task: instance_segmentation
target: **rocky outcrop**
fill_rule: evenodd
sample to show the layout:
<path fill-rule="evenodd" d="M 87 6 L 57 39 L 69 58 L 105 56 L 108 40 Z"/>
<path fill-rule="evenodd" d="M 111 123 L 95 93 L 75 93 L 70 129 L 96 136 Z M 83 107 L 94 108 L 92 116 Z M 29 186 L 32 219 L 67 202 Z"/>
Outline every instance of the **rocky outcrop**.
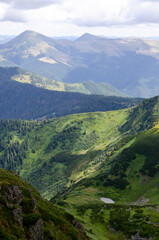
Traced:
<path fill-rule="evenodd" d="M 23 211 L 22 213 L 22 208 L 20 205 L 19 207 L 13 210 L 13 214 L 16 221 L 18 221 L 22 228 L 23 223 L 23 219 L 22 215 Z"/>
<path fill-rule="evenodd" d="M 18 186 L 8 186 L 6 191 L 4 195 L 4 196 L 8 202 L 8 203 L 14 205 L 12 204 L 16 204 L 19 205 L 22 201 L 24 197 L 23 198 L 22 192 L 19 188 Z"/>
<path fill-rule="evenodd" d="M 18 186 L 14 185 L 15 186 L 5 186 L 5 190 L 3 187 L 3 194 L 6 201 L 6 204 L 7 208 L 13 209 L 13 215 L 15 220 L 17 221 L 21 228 L 24 233 L 23 212 L 22 203 L 24 199 L 23 193 L 22 192 Z M 44 239 L 43 222 L 41 218 L 37 220 L 37 222 L 29 227 L 29 236 L 22 236 L 26 239 L 33 240 L 42 240 Z M 37 213 L 37 201 L 33 196 L 31 189 L 29 189 L 30 197 L 30 204 L 32 212 L 33 213 Z M 2 188 L 0 185 L 0 193 L 2 189 Z"/>
<path fill-rule="evenodd" d="M 82 224 L 75 220 L 73 220 L 72 223 L 76 228 L 82 232 L 84 232 L 84 228 Z"/>
<path fill-rule="evenodd" d="M 39 219 L 36 224 L 30 227 L 29 230 L 30 236 L 29 240 L 42 240 L 44 239 L 43 224 L 42 219 Z"/>
<path fill-rule="evenodd" d="M 74 218 L 73 216 L 59 209 L 50 202 L 46 200 L 42 199 L 41 195 L 29 184 L 25 182 L 19 177 L 12 173 L 12 172 L 0 169 L 0 239 L 30 240 L 59 239 L 68 239 L 87 240 L 89 239 L 84 232 L 83 226 L 79 223 L 75 221 L 73 223 Z"/>
<path fill-rule="evenodd" d="M 131 237 L 131 239 L 129 240 L 152 240 L 154 238 L 144 238 L 140 237 L 140 232 L 138 231 L 136 235 Z"/>

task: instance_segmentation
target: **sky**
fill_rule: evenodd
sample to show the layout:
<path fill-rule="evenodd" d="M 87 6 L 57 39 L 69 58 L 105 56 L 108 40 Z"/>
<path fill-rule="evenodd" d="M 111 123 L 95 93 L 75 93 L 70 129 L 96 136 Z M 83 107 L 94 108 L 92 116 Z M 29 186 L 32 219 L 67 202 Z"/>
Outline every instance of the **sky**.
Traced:
<path fill-rule="evenodd" d="M 0 35 L 17 35 L 26 30 L 32 30 L 48 36 L 79 36 L 87 32 L 96 35 L 111 37 L 159 37 L 159 0 L 0 0 Z"/>

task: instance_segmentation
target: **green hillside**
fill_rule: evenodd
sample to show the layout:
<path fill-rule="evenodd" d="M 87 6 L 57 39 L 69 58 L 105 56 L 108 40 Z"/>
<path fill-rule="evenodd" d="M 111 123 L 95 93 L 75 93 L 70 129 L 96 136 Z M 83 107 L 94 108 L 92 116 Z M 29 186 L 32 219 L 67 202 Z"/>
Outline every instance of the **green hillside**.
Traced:
<path fill-rule="evenodd" d="M 31 84 L 37 87 L 39 87 L 50 90 L 59 91 L 73 92 L 77 92 L 85 94 L 91 94 L 109 96 L 116 96 L 123 97 L 127 96 L 114 87 L 107 83 L 102 82 L 100 83 L 90 82 L 76 83 L 70 84 L 72 83 L 65 83 L 56 81 L 39 75 L 31 72 L 29 72 L 19 68 L 15 68 L 12 70 L 14 70 L 11 76 L 11 79 L 17 81 L 21 83 L 26 83 Z"/>
<path fill-rule="evenodd" d="M 159 163 L 158 159 L 159 153 L 158 147 L 159 141 L 159 96 L 151 99 L 145 100 L 136 107 L 116 111 L 76 114 L 44 121 L 43 122 L 14 120 L 0 121 L 0 167 L 15 171 L 24 179 L 31 183 L 46 198 L 57 204 L 62 209 L 74 215 L 76 219 L 83 224 L 89 237 L 94 240 L 100 240 L 132 239 L 138 235 L 142 238 L 159 240 L 158 221 L 159 223 L 158 204 L 159 190 L 158 186 L 159 176 Z M 100 198 L 108 198 L 113 200 L 116 204 L 107 204 L 102 202 Z"/>
<path fill-rule="evenodd" d="M 102 239 L 125 239 L 124 236 L 130 238 L 139 232 L 139 236 L 148 239 L 152 237 L 157 240 L 159 237 L 159 227 L 158 229 L 159 216 L 158 212 L 159 206 L 159 189 L 158 185 L 159 179 L 159 162 L 158 158 L 159 154 L 158 146 L 159 142 L 159 124 L 153 128 L 134 137 L 134 139 L 129 142 L 124 150 L 117 152 L 103 164 L 97 173 L 86 179 L 72 186 L 66 191 L 52 199 L 53 202 L 57 201 L 57 204 L 71 213 L 82 223 L 83 223 L 88 234 L 93 240 Z M 105 204 L 99 199 L 103 197 L 114 200 L 115 204 Z"/>
<path fill-rule="evenodd" d="M 60 210 L 48 201 L 43 199 L 37 191 L 29 184 L 23 181 L 16 175 L 8 171 L 0 169 L 0 230 L 0 240 L 25 240 L 29 239 L 48 240 L 58 240 L 63 239 L 67 240 L 78 239 L 84 240 L 88 239 L 83 231 L 83 226 L 76 221 L 71 215 Z"/>
<path fill-rule="evenodd" d="M 19 74 L 20 69 L 16 68 L 0 68 L 0 118 L 5 119 L 40 119 L 47 118 L 47 119 L 55 117 L 63 116 L 75 113 L 102 111 L 114 110 L 121 109 L 134 106 L 139 103 L 143 99 L 124 98 L 113 96 L 109 96 L 91 95 L 72 92 L 53 91 L 36 87 L 30 84 L 17 82 L 11 79 L 12 75 Z"/>
<path fill-rule="evenodd" d="M 1 167 L 6 168 L 10 170 L 14 169 L 25 179 L 31 182 L 45 197 L 49 199 L 54 196 L 57 192 L 62 190 L 73 182 L 78 181 L 95 171 L 99 168 L 105 157 L 105 152 L 103 151 L 107 146 L 121 138 L 118 127 L 124 123 L 130 111 L 131 110 L 119 110 L 121 111 L 106 112 L 79 114 L 81 115 L 72 115 L 43 122 L 7 121 L 0 121 L 1 151 L 0 157 Z"/>

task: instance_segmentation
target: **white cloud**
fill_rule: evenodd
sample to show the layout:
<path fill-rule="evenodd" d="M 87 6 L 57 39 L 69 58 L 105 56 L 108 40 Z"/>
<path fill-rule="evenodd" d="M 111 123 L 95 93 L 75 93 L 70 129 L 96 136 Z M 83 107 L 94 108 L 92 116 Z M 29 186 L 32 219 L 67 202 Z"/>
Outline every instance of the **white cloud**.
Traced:
<path fill-rule="evenodd" d="M 80 26 L 87 26 L 91 27 L 96 26 L 117 26 L 147 23 L 155 23 L 159 22 L 159 1 L 137 0 L 113 0 L 109 1 L 105 0 L 78 0 L 78 5 L 75 0 L 69 0 L 62 5 L 69 14 L 67 20 L 72 23 L 76 24 Z"/>
<path fill-rule="evenodd" d="M 144 25 L 145 31 L 150 32 L 148 28 L 157 29 L 159 21 L 159 1 L 155 0 L 0 0 L 0 20 L 2 25 L 8 24 L 8 21 L 15 23 L 15 29 L 25 29 L 27 28 L 39 31 L 43 33 L 49 33 L 52 28 L 53 35 L 60 35 L 63 31 L 65 35 L 73 33 L 72 35 L 86 31 L 99 34 L 99 32 L 105 31 L 109 32 L 109 28 L 113 35 L 116 28 L 116 32 L 122 32 L 122 29 L 128 32 L 129 28 L 134 34 L 134 28 L 139 33 L 138 29 Z"/>
<path fill-rule="evenodd" d="M 4 15 L 1 20 L 2 21 L 18 22 L 27 22 L 27 18 L 25 12 L 15 10 L 11 8 L 9 8 Z"/>
<path fill-rule="evenodd" d="M 0 0 L 0 2 L 11 5 L 13 8 L 22 9 L 37 9 L 45 6 L 52 5 L 56 3 L 58 3 L 61 1 L 59 0 Z"/>
<path fill-rule="evenodd" d="M 113 0 L 109 1 L 91 0 L 84 1 L 86 0 L 79 0 L 77 5 L 77 2 L 73 0 L 69 0 L 63 4 L 63 6 L 69 14 L 68 15 L 68 21 L 76 24 L 82 26 L 97 26 L 121 24 L 125 23 L 125 21 L 129 21 L 129 19 L 128 12 L 131 0 Z"/>

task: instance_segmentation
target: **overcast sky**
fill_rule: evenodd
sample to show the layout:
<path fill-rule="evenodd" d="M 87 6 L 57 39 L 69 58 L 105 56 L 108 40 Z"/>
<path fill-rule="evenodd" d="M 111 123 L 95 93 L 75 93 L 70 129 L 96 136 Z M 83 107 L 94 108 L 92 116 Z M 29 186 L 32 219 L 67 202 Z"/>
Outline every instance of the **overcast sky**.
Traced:
<path fill-rule="evenodd" d="M 159 0 L 0 0 L 0 35 L 16 35 L 26 30 L 33 30 L 49 36 L 65 36 L 69 35 L 78 36 L 83 34 L 86 32 L 97 35 L 114 36 L 126 36 L 151 37 L 155 36 L 159 37 Z"/>

